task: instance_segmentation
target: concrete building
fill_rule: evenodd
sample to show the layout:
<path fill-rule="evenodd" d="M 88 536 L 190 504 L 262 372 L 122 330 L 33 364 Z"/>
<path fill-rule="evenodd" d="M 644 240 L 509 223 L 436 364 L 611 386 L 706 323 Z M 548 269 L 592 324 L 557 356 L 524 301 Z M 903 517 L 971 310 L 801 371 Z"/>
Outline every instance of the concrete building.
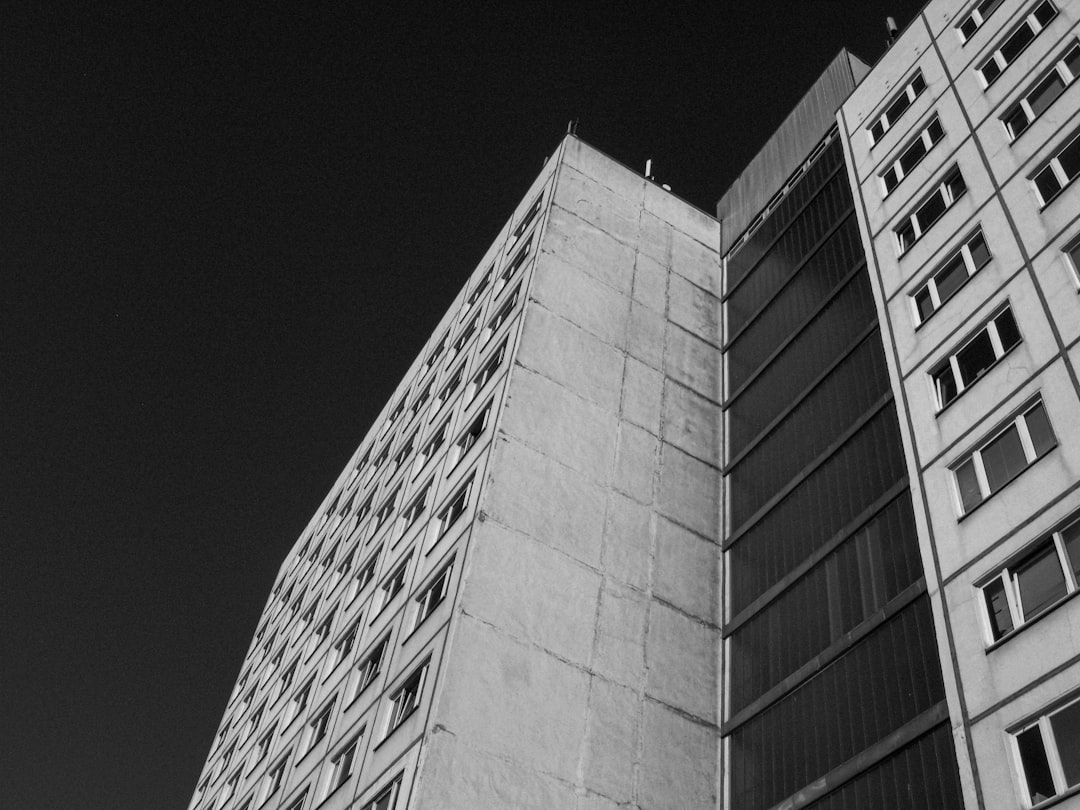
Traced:
<path fill-rule="evenodd" d="M 737 810 L 1080 807 L 1080 528 L 1080 192 L 1072 184 L 1080 164 L 1080 0 L 931 0 L 873 68 L 841 52 L 719 202 L 715 219 L 568 135 L 485 255 L 284 563 L 192 799 L 192 810 L 456 808 L 731 808 Z"/>
<path fill-rule="evenodd" d="M 283 565 L 192 801 L 196 808 L 481 808 L 713 807 L 716 781 L 719 430 L 717 221 L 568 135 L 488 251 Z"/>
<path fill-rule="evenodd" d="M 1079 124 L 1080 2 L 1003 0 L 964 3 L 932 0 L 844 103 L 839 117 L 900 421 L 925 569 L 967 808 L 1017 808 L 1069 795 L 1060 807 L 1080 805 L 1080 618 L 1074 601 L 1080 564 L 1080 431 L 1078 252 L 1080 189 L 1068 183 L 1080 172 L 1075 135 Z"/>

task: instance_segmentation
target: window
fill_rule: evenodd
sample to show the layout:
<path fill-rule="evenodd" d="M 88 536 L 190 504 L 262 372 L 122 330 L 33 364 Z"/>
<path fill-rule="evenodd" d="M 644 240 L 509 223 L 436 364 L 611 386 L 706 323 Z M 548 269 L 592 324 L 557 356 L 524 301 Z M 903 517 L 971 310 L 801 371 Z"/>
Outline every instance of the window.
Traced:
<path fill-rule="evenodd" d="M 394 514 L 396 506 L 396 500 L 401 487 L 399 485 L 390 495 L 376 513 L 376 531 Z"/>
<path fill-rule="evenodd" d="M 354 580 L 353 592 L 352 596 L 354 596 L 363 590 L 374 578 L 380 549 L 376 549 L 370 558 L 358 571 Z"/>
<path fill-rule="evenodd" d="M 414 416 L 418 413 L 426 401 L 430 398 L 433 382 L 433 380 L 429 380 L 428 382 L 421 390 L 414 401 L 411 407 L 411 411 Z"/>
<path fill-rule="evenodd" d="M 256 747 L 256 752 L 255 764 L 262 761 L 269 753 L 274 733 L 276 729 L 276 725 L 270 728 L 259 740 Z"/>
<path fill-rule="evenodd" d="M 444 350 L 446 341 L 446 336 L 445 333 L 436 346 L 432 350 L 425 362 L 425 368 L 429 369 L 434 366 L 435 363 Z"/>
<path fill-rule="evenodd" d="M 356 493 L 354 491 L 339 511 L 339 518 L 343 521 L 347 520 L 353 511 L 356 497 Z"/>
<path fill-rule="evenodd" d="M 351 569 L 355 554 L 356 549 L 351 549 L 343 558 L 335 570 L 335 583 L 346 576 Z"/>
<path fill-rule="evenodd" d="M 421 452 L 421 468 L 427 464 L 427 463 L 443 444 L 450 423 L 448 418 L 433 434 Z"/>
<path fill-rule="evenodd" d="M 401 775 L 399 774 L 390 785 L 379 793 L 368 803 L 363 806 L 360 810 L 391 810 L 395 807 L 401 783 Z"/>
<path fill-rule="evenodd" d="M 335 543 L 323 558 L 320 564 L 321 571 L 320 575 L 326 571 L 333 562 L 336 556 L 339 544 Z"/>
<path fill-rule="evenodd" d="M 1045 205 L 1052 201 L 1080 172 L 1080 133 L 1075 133 L 1070 139 L 1045 166 L 1038 171 L 1032 178 L 1042 204 Z"/>
<path fill-rule="evenodd" d="M 229 731 L 231 723 L 231 720 L 227 720 L 218 733 L 214 748 L 218 748 L 224 741 Z"/>
<path fill-rule="evenodd" d="M 452 346 L 452 357 L 458 355 L 462 350 L 476 329 L 478 322 L 479 314 L 470 321 L 454 342 Z"/>
<path fill-rule="evenodd" d="M 307 790 L 306 790 L 287 806 L 286 810 L 302 810 L 307 796 Z"/>
<path fill-rule="evenodd" d="M 1040 115 L 1049 107 L 1080 74 L 1080 45 L 1074 42 L 1063 56 L 1043 75 L 1039 78 L 1020 100 L 1007 110 L 1001 119 L 1011 140 L 1015 140 Z"/>
<path fill-rule="evenodd" d="M 251 705 L 256 689 L 253 687 L 247 694 L 242 702 L 241 713 L 247 710 L 247 708 Z"/>
<path fill-rule="evenodd" d="M 328 732 L 336 699 L 335 697 L 322 709 L 308 725 L 308 739 L 307 750 L 309 751 L 325 738 Z"/>
<path fill-rule="evenodd" d="M 294 636 L 294 644 L 302 638 L 306 630 L 315 619 L 318 602 L 316 600 L 301 617 L 300 621 L 297 625 Z"/>
<path fill-rule="evenodd" d="M 429 481 L 422 489 L 403 513 L 404 523 L 406 530 L 416 523 L 427 508 L 427 501 L 431 486 Z"/>
<path fill-rule="evenodd" d="M 460 384 L 463 374 L 464 366 L 463 364 L 458 367 L 449 380 L 442 388 L 437 398 L 438 405 L 440 409 L 447 401 Z"/>
<path fill-rule="evenodd" d="M 520 290 L 520 283 L 489 321 L 484 331 L 481 342 L 487 342 L 509 318 L 515 308 Z"/>
<path fill-rule="evenodd" d="M 403 396 L 388 417 L 384 426 L 384 430 L 389 429 L 394 424 L 404 411 L 406 406 L 406 396 Z"/>
<path fill-rule="evenodd" d="M 411 675 L 390 697 L 390 713 L 387 719 L 387 726 L 386 735 L 390 734 L 408 718 L 419 706 L 428 664 L 426 661 L 418 670 Z"/>
<path fill-rule="evenodd" d="M 372 508 L 373 496 L 373 492 L 364 502 L 357 511 L 356 518 L 356 523 L 358 524 L 364 520 L 370 513 Z"/>
<path fill-rule="evenodd" d="M 286 753 L 271 769 L 267 774 L 263 794 L 263 802 L 276 793 L 281 787 L 284 780 L 289 753 Z"/>
<path fill-rule="evenodd" d="M 1068 260 L 1074 283 L 1080 287 L 1080 239 L 1075 239 L 1064 248 L 1064 252 Z"/>
<path fill-rule="evenodd" d="M 1049 0 L 1043 0 L 1025 18 L 1015 30 L 1010 33 L 998 47 L 976 70 L 986 87 L 990 86 L 1001 74 L 1026 48 L 1034 38 L 1057 16 L 1057 10 Z"/>
<path fill-rule="evenodd" d="M 943 138 L 944 131 L 936 114 L 929 122 L 904 149 L 896 160 L 881 175 L 881 180 L 886 194 L 890 193 L 899 183 L 916 166 L 935 144 Z"/>
<path fill-rule="evenodd" d="M 266 706 L 265 700 L 252 714 L 248 721 L 245 739 L 249 738 L 257 729 L 260 723 Z"/>
<path fill-rule="evenodd" d="M 488 382 L 494 377 L 498 370 L 505 354 L 506 346 L 505 340 L 484 364 L 474 377 L 470 385 L 469 399 L 473 398 L 484 386 Z"/>
<path fill-rule="evenodd" d="M 439 536 L 444 535 L 466 511 L 472 479 L 471 477 L 457 492 L 439 514 Z"/>
<path fill-rule="evenodd" d="M 292 663 L 282 674 L 280 680 L 277 695 L 279 697 L 287 693 L 293 684 L 298 667 L 298 660 Z"/>
<path fill-rule="evenodd" d="M 415 600 L 419 606 L 413 626 L 414 631 L 429 616 L 433 613 L 446 596 L 453 565 L 453 560 L 439 574 L 436 578 Z"/>
<path fill-rule="evenodd" d="M 1037 399 L 1012 419 L 970 455 L 952 467 L 956 481 L 962 514 L 967 514 L 984 500 L 998 491 L 1057 444 L 1041 398 Z"/>
<path fill-rule="evenodd" d="M 290 720 L 299 716 L 305 711 L 309 701 L 314 679 L 312 678 L 296 693 L 291 702 L 291 716 Z"/>
<path fill-rule="evenodd" d="M 333 792 L 345 784 L 353 774 L 360 735 L 354 737 L 332 758 L 327 790 L 327 795 Z"/>
<path fill-rule="evenodd" d="M 373 463 L 373 468 L 377 470 L 385 463 L 389 456 L 390 448 L 390 441 L 388 440 L 380 452 L 376 457 Z"/>
<path fill-rule="evenodd" d="M 350 655 L 355 645 L 359 630 L 359 621 L 358 619 L 334 645 L 334 666 L 346 658 Z"/>
<path fill-rule="evenodd" d="M 480 296 L 490 282 L 494 267 L 492 264 L 488 269 L 467 298 L 466 303 L 468 307 L 472 307 L 479 300 Z"/>
<path fill-rule="evenodd" d="M 362 692 L 373 682 L 380 672 L 383 657 L 387 644 L 387 638 L 383 638 L 370 652 L 357 667 L 357 676 L 354 697 Z"/>
<path fill-rule="evenodd" d="M 400 468 L 409 458 L 412 453 L 414 448 L 414 444 L 418 431 L 415 430 L 395 456 L 395 470 Z"/>
<path fill-rule="evenodd" d="M 969 337 L 960 349 L 947 357 L 929 372 L 933 381 L 938 410 L 944 408 L 982 376 L 1013 348 L 1022 341 L 1011 309 L 1007 306 L 992 318 L 973 335 Z"/>
<path fill-rule="evenodd" d="M 953 166 L 928 197 L 921 202 L 913 213 L 905 217 L 895 231 L 895 235 L 900 254 L 904 253 L 966 192 L 966 186 L 957 166 Z"/>
<path fill-rule="evenodd" d="M 234 741 L 224 753 L 221 760 L 221 766 L 222 770 L 227 768 L 236 750 L 236 741 Z"/>
<path fill-rule="evenodd" d="M 463 458 L 476 443 L 486 428 L 489 419 L 492 403 L 489 402 L 460 436 L 455 444 L 456 450 L 455 463 Z"/>
<path fill-rule="evenodd" d="M 314 639 L 313 650 L 319 647 L 329 636 L 331 632 L 334 618 L 335 609 L 331 609 L 316 629 L 313 637 Z"/>
<path fill-rule="evenodd" d="M 235 795 L 242 775 L 240 771 L 236 771 L 227 781 L 218 801 L 218 807 L 222 807 L 227 802 Z"/>
<path fill-rule="evenodd" d="M 403 589 L 405 582 L 407 568 L 411 554 L 400 564 L 381 586 L 382 598 L 380 609 L 388 605 L 393 598 Z"/>
<path fill-rule="evenodd" d="M 981 588 L 992 641 L 996 641 L 1040 615 L 1068 595 L 1077 592 L 1077 580 L 1080 575 L 1080 519 L 1040 540 Z"/>
<path fill-rule="evenodd" d="M 290 607 L 290 619 L 296 616 L 302 607 L 302 603 L 303 595 L 299 595 L 294 601 Z"/>
<path fill-rule="evenodd" d="M 521 237 L 538 214 L 542 205 L 543 197 L 541 194 L 533 203 L 513 231 L 513 236 L 516 240 Z"/>
<path fill-rule="evenodd" d="M 991 256 L 981 229 L 977 229 L 959 249 L 948 257 L 934 272 L 930 279 L 910 296 L 914 307 L 916 325 L 922 324 L 960 289 L 975 273 L 989 262 Z"/>
<path fill-rule="evenodd" d="M 872 145 L 878 143 L 884 135 L 896 122 L 921 93 L 925 90 L 926 86 L 921 71 L 917 71 L 910 81 L 902 87 L 881 115 L 870 124 L 868 131 Z"/>
<path fill-rule="evenodd" d="M 515 256 L 506 266 L 500 276 L 495 290 L 501 289 L 516 273 L 524 264 L 530 254 L 531 248 L 532 238 L 531 235 Z"/>
<path fill-rule="evenodd" d="M 983 0 L 955 27 L 962 43 L 966 43 L 983 24 L 993 11 L 1001 4 L 1002 0 Z"/>
<path fill-rule="evenodd" d="M 1011 733 L 1020 766 L 1020 777 L 1026 794 L 1033 806 L 1056 796 L 1080 784 L 1080 696 L 1071 695 L 1066 702 Z"/>

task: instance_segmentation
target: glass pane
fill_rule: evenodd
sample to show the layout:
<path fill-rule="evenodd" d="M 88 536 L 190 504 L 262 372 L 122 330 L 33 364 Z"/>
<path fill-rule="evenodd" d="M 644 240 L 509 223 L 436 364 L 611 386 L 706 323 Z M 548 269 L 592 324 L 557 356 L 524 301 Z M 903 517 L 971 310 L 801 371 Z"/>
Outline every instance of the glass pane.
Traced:
<path fill-rule="evenodd" d="M 911 86 L 916 97 L 924 90 L 926 85 L 921 73 L 920 73 L 914 77 L 911 83 Z"/>
<path fill-rule="evenodd" d="M 935 389 L 938 399 L 939 407 L 943 407 L 953 400 L 958 395 L 958 390 L 952 370 L 951 366 L 948 363 L 932 372 Z"/>
<path fill-rule="evenodd" d="M 1013 624 L 1007 601 L 1004 585 L 999 578 L 983 589 L 992 629 L 992 635 L 995 640 L 999 639 L 1005 634 L 1013 629 Z"/>
<path fill-rule="evenodd" d="M 1080 521 L 1064 529 L 1061 534 L 1062 534 L 1065 551 L 1075 574 L 1080 578 Z"/>
<path fill-rule="evenodd" d="M 955 471 L 964 513 L 966 513 L 979 504 L 983 497 L 978 483 L 973 460 L 969 459 Z"/>
<path fill-rule="evenodd" d="M 1049 2 L 1044 2 L 1035 11 L 1034 16 L 1042 26 L 1047 25 L 1057 15 L 1056 8 Z"/>
<path fill-rule="evenodd" d="M 1002 0 L 984 0 L 977 7 L 984 21 L 1002 1 Z"/>
<path fill-rule="evenodd" d="M 982 450 L 982 457 L 985 471 L 991 493 L 995 493 L 1028 465 L 1016 426 L 1011 427 Z"/>
<path fill-rule="evenodd" d="M 890 126 L 898 119 L 911 103 L 906 92 L 900 95 L 887 110 L 885 114 L 887 120 Z"/>
<path fill-rule="evenodd" d="M 1041 403 L 1024 415 L 1028 430 L 1037 457 L 1041 456 L 1055 445 L 1056 441 L 1044 407 Z"/>
<path fill-rule="evenodd" d="M 1029 43 L 1033 40 L 1035 35 L 1029 24 L 1025 22 L 1002 46 L 1000 50 L 1007 64 L 1010 64 Z"/>
<path fill-rule="evenodd" d="M 1064 58 L 1065 65 L 1074 79 L 1080 74 L 1080 47 L 1074 47 Z"/>
<path fill-rule="evenodd" d="M 1051 716 L 1050 720 L 1058 752 L 1063 768 L 1067 786 L 1071 787 L 1080 783 L 1080 702 L 1076 702 Z"/>
<path fill-rule="evenodd" d="M 1016 740 L 1027 784 L 1028 794 L 1032 803 L 1036 803 L 1057 795 L 1039 727 L 1035 726 L 1017 735 Z"/>
<path fill-rule="evenodd" d="M 906 250 L 912 245 L 915 240 L 915 234 L 914 229 L 909 222 L 896 232 L 899 243 L 902 250 Z"/>
<path fill-rule="evenodd" d="M 973 266 L 976 270 L 980 268 L 990 259 L 990 252 L 980 231 L 968 244 L 971 255 Z"/>
<path fill-rule="evenodd" d="M 915 216 L 922 232 L 924 232 L 943 214 L 946 209 L 946 205 L 942 193 L 939 191 L 934 194 L 919 210 Z"/>
<path fill-rule="evenodd" d="M 934 311 L 934 305 L 928 288 L 924 288 L 915 294 L 915 301 L 919 316 L 920 322 L 925 321 Z"/>
<path fill-rule="evenodd" d="M 890 168 L 883 176 L 886 192 L 891 192 L 895 188 L 899 181 L 896 171 L 897 170 Z"/>
<path fill-rule="evenodd" d="M 884 127 L 880 121 L 872 126 L 870 131 L 872 139 L 875 143 L 880 140 L 884 133 Z"/>
<path fill-rule="evenodd" d="M 1040 115 L 1055 100 L 1061 95 L 1065 87 L 1064 82 L 1055 70 L 1034 88 L 1027 98 L 1035 116 Z"/>
<path fill-rule="evenodd" d="M 988 84 L 993 82 L 1001 72 L 999 67 L 995 59 L 991 58 L 979 69 L 985 80 Z"/>
<path fill-rule="evenodd" d="M 970 16 L 960 25 L 960 31 L 964 40 L 967 41 L 974 34 L 978 27 L 974 20 Z"/>
<path fill-rule="evenodd" d="M 1075 138 L 1059 155 L 1059 160 L 1067 178 L 1072 179 L 1076 177 L 1080 172 L 1080 138 Z"/>
<path fill-rule="evenodd" d="M 1061 186 L 1053 172 L 1052 167 L 1048 166 L 1034 177 L 1035 184 L 1044 203 L 1048 202 L 1060 191 Z"/>
<path fill-rule="evenodd" d="M 900 165 L 905 174 L 909 173 L 912 168 L 919 162 L 926 153 L 926 147 L 921 138 L 913 143 L 900 157 Z"/>
<path fill-rule="evenodd" d="M 1019 105 L 1008 113 L 1003 120 L 1011 137 L 1014 139 L 1026 129 L 1030 122 L 1024 109 Z"/>
<path fill-rule="evenodd" d="M 962 176 L 959 171 L 955 171 L 952 175 L 948 177 L 945 183 L 948 190 L 951 195 L 951 199 L 955 201 L 966 191 L 966 186 Z"/>
<path fill-rule="evenodd" d="M 1066 584 L 1055 547 L 1052 543 L 1018 567 L 1014 575 L 1020 599 L 1024 621 L 1029 620 L 1051 605 L 1066 594 Z"/>
<path fill-rule="evenodd" d="M 957 353 L 956 357 L 961 377 L 965 385 L 969 385 L 997 360 L 994 349 L 987 331 L 983 330 Z"/>
<path fill-rule="evenodd" d="M 1019 343 L 1021 339 L 1014 317 L 1010 309 L 1006 309 L 999 315 L 995 319 L 998 335 L 1004 351 L 1007 351 Z"/>
<path fill-rule="evenodd" d="M 954 258 L 949 261 L 938 273 L 934 278 L 940 302 L 945 303 L 966 281 L 968 277 L 967 269 L 961 254 L 957 254 Z"/>
<path fill-rule="evenodd" d="M 940 123 L 939 119 L 935 118 L 928 127 L 927 130 L 931 143 L 937 143 L 943 136 L 943 129 Z"/>

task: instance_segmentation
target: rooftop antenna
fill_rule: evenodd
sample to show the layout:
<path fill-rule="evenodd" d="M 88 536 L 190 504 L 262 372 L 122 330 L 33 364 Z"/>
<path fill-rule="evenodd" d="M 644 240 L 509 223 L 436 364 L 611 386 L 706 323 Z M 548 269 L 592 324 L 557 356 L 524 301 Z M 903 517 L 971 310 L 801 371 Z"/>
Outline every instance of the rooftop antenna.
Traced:
<path fill-rule="evenodd" d="M 899 29 L 895 20 L 891 15 L 886 18 L 886 26 L 888 34 L 887 43 L 887 48 L 891 46 L 895 41 L 899 33 Z"/>
<path fill-rule="evenodd" d="M 576 133 L 579 120 L 578 118 L 574 118 L 569 121 L 567 127 L 567 134 L 574 135 L 576 136 Z"/>
<path fill-rule="evenodd" d="M 656 181 L 652 173 L 652 158 L 646 160 L 645 171 L 645 178 L 652 181 Z"/>

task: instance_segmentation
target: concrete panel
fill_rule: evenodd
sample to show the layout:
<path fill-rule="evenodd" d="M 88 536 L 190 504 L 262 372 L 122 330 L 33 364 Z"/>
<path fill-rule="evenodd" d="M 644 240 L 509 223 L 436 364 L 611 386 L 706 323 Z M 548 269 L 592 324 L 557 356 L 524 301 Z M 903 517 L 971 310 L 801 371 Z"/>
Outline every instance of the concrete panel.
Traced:
<path fill-rule="evenodd" d="M 638 692 L 595 676 L 592 681 L 583 766 L 584 784 L 587 788 L 619 802 L 627 802 L 632 799 L 633 775 L 637 744 L 640 736 L 640 698 Z"/>
<path fill-rule="evenodd" d="M 596 656 L 593 665 L 594 672 L 620 684 L 638 689 L 645 666 L 645 643 L 646 617 L 649 600 L 644 594 L 608 580 L 604 584 L 602 591 L 597 635 Z"/>
<path fill-rule="evenodd" d="M 645 590 L 649 582 L 653 544 L 653 513 L 646 507 L 616 493 L 611 493 L 609 501 L 602 556 L 602 566 L 605 576 L 618 580 L 640 590 Z"/>
<path fill-rule="evenodd" d="M 664 385 L 664 377 L 660 372 L 644 364 L 633 357 L 627 357 L 626 362 L 622 396 L 622 418 L 656 435 L 660 431 Z"/>
<path fill-rule="evenodd" d="M 690 237 L 706 245 L 718 247 L 719 233 L 719 222 L 711 215 L 698 210 L 671 193 L 652 183 L 646 183 L 644 191 L 644 210 L 667 222 Z"/>
<path fill-rule="evenodd" d="M 639 252 L 636 257 L 632 295 L 635 300 L 663 315 L 666 311 L 668 272 L 659 262 L 645 254 Z"/>
<path fill-rule="evenodd" d="M 639 250 L 653 258 L 663 266 L 680 275 L 696 285 L 716 295 L 720 293 L 719 255 L 715 244 L 706 245 L 673 228 L 647 211 L 641 214 L 641 235 Z"/>
<path fill-rule="evenodd" d="M 512 808 L 523 810 L 549 810 L 553 808 L 574 807 L 575 791 L 572 785 L 537 771 L 530 765 L 524 766 L 509 760 L 500 753 L 484 753 L 476 750 L 446 730 L 438 728 L 427 739 L 413 807 L 446 810 L 476 810 L 480 808 Z"/>
<path fill-rule="evenodd" d="M 647 678 L 646 691 L 647 695 L 710 723 L 716 722 L 718 631 L 655 601 L 650 610 L 646 647 Z"/>
<path fill-rule="evenodd" d="M 630 327 L 627 343 L 627 350 L 629 355 L 656 369 L 663 368 L 666 321 L 663 316 L 635 301 L 632 305 Z"/>
<path fill-rule="evenodd" d="M 667 442 L 712 465 L 719 466 L 721 458 L 720 450 L 721 410 L 717 404 L 668 379 L 665 386 L 662 438 Z"/>
<path fill-rule="evenodd" d="M 616 489 L 642 503 L 651 504 L 653 497 L 653 486 L 658 464 L 659 441 L 655 436 L 627 422 L 620 422 L 614 481 Z"/>
<path fill-rule="evenodd" d="M 719 547 L 662 518 L 657 521 L 657 535 L 653 589 L 654 596 L 672 604 L 684 611 L 711 623 L 718 621 L 719 589 L 717 560 L 720 554 Z"/>
<path fill-rule="evenodd" d="M 640 173 L 618 162 L 586 143 L 574 138 L 566 139 L 563 160 L 564 171 L 569 167 L 637 206 L 642 205 L 646 187 L 650 185 Z"/>
<path fill-rule="evenodd" d="M 529 763 L 530 768 L 571 782 L 577 778 L 578 744 L 567 745 L 567 741 L 579 741 L 584 737 L 589 675 L 539 649 L 519 642 L 467 615 L 460 616 L 453 641 L 450 663 L 442 678 L 441 693 L 432 721 L 473 749 Z"/>
<path fill-rule="evenodd" d="M 558 317 L 541 307 L 529 306 L 517 358 L 521 364 L 557 382 L 577 394 L 614 412 L 617 406 L 621 389 L 624 355 L 566 320 Z"/>
<path fill-rule="evenodd" d="M 631 291 L 636 252 L 627 242 L 623 242 L 578 216 L 557 206 L 551 209 L 542 244 L 543 255 L 549 255 L 564 261 L 571 266 L 625 294 Z M 629 233 L 623 233 L 624 239 L 630 237 Z"/>
<path fill-rule="evenodd" d="M 678 324 L 699 337 L 719 347 L 721 343 L 720 326 L 720 317 L 721 309 L 719 299 L 709 292 L 689 282 L 677 274 L 672 274 L 669 288 L 670 302 L 669 319 Z"/>
<path fill-rule="evenodd" d="M 500 427 L 502 431 L 585 475 L 594 481 L 610 482 L 615 459 L 615 449 L 618 421 L 613 413 L 583 399 L 547 378 L 517 366 L 513 371 Z"/>
<path fill-rule="evenodd" d="M 586 666 L 592 650 L 596 611 L 600 593 L 600 576 L 550 547 L 508 530 L 489 520 L 476 526 L 471 544 L 468 575 L 459 602 L 467 613 L 504 630 L 510 635 L 544 648 L 565 659 Z"/>
<path fill-rule="evenodd" d="M 572 267 L 565 262 L 545 254 L 538 262 L 529 295 L 548 309 L 610 344 L 622 348 L 625 344 L 628 325 L 631 299 Z"/>
<path fill-rule="evenodd" d="M 556 181 L 553 204 L 572 214 L 594 229 L 610 236 L 626 245 L 632 245 L 637 239 L 641 211 L 639 202 L 631 201 L 570 167 L 564 167 Z M 629 292 L 629 272 L 623 290 Z M 623 266 L 629 271 L 633 267 L 632 263 Z"/>
<path fill-rule="evenodd" d="M 674 521 L 710 538 L 718 538 L 719 472 L 668 444 L 663 444 L 661 454 L 661 468 L 660 491 L 658 506 L 660 512 Z"/>
<path fill-rule="evenodd" d="M 644 745 L 639 778 L 639 805 L 642 810 L 670 810 L 674 808 L 692 808 L 696 810 L 715 807 L 715 795 L 717 748 L 715 729 L 694 723 L 662 705 L 649 701 L 645 705 Z"/>
<path fill-rule="evenodd" d="M 486 494 L 481 507 L 491 518 L 513 529 L 523 533 L 593 567 L 599 564 L 606 498 L 605 491 L 574 471 L 518 443 L 498 440 L 495 447 Z"/>
<path fill-rule="evenodd" d="M 683 329 L 669 325 L 665 351 L 664 370 L 668 376 L 711 400 L 718 401 L 720 395 L 719 374 L 720 356 L 716 349 Z"/>

